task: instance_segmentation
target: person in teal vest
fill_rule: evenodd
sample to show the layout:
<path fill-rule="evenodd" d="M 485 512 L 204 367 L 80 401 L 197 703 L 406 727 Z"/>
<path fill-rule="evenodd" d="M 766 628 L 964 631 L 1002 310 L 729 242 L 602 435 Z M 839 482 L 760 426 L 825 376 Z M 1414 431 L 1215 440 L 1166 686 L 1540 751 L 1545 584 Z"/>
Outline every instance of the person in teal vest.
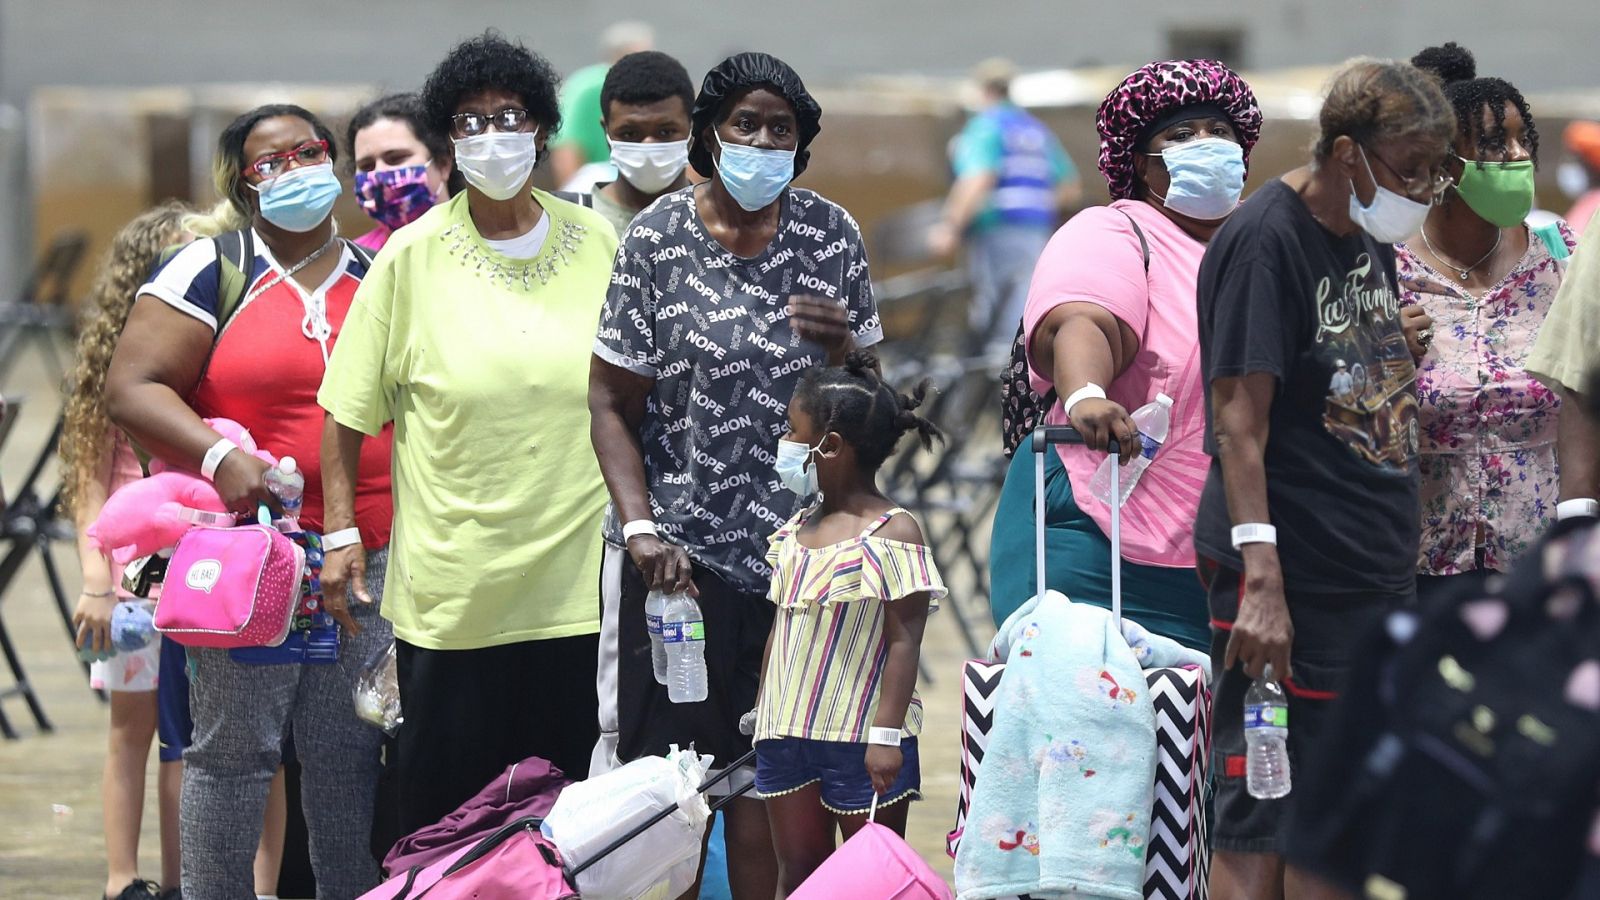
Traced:
<path fill-rule="evenodd" d="M 1021 319 L 1035 262 L 1061 219 L 1081 200 L 1081 184 L 1074 164 L 1048 126 L 1010 101 L 1010 85 L 1016 70 L 1009 61 L 994 58 L 979 65 L 972 74 L 982 94 L 981 105 L 952 145 L 952 161 L 956 180 L 947 197 L 941 219 L 930 234 L 930 247 L 939 256 L 952 256 L 964 244 L 967 251 L 966 263 L 972 283 L 971 328 L 985 335 L 985 346 L 1000 353 L 1009 348 Z"/>

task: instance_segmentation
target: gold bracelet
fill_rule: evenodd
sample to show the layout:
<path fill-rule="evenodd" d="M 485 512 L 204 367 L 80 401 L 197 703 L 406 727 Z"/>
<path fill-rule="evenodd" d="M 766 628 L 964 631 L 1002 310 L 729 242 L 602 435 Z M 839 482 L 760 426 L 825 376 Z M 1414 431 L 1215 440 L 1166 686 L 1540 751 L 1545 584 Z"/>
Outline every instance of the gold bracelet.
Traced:
<path fill-rule="evenodd" d="M 101 592 L 95 592 L 84 590 L 80 592 L 80 596 L 95 598 L 108 598 L 113 597 L 117 594 L 114 588 Z"/>

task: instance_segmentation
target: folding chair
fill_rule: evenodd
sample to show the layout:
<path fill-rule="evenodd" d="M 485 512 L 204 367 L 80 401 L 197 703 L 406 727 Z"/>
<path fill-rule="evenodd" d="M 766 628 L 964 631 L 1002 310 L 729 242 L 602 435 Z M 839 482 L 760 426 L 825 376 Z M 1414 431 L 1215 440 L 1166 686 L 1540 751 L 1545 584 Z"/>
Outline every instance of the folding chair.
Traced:
<path fill-rule="evenodd" d="M 69 294 L 72 278 L 83 258 L 88 242 L 86 232 L 72 231 L 59 236 L 54 240 L 28 278 L 19 300 L 0 304 L 0 384 L 4 382 L 25 346 L 31 343 L 38 347 L 55 381 L 59 382 L 67 374 L 59 345 L 60 337 L 72 333 L 72 319 Z"/>
<path fill-rule="evenodd" d="M 43 468 L 43 456 L 0 514 L 0 538 L 10 546 L 0 563 L 0 612 L 3 612 L 5 593 L 29 553 L 38 543 L 39 504 L 35 492 L 35 484 Z M 0 618 L 0 652 L 12 674 L 13 686 L 0 690 L 0 735 L 11 741 L 20 737 L 4 712 L 3 701 L 15 697 L 23 698 L 39 729 L 49 733 L 53 728 L 27 676 L 2 618 Z M 10 397 L 7 402 L 4 418 L 0 423 L 0 447 L 9 435 L 23 405 L 22 397 Z M 54 572 L 54 561 L 49 558 L 46 546 L 47 571 Z M 59 592 L 59 578 L 52 575 L 52 583 Z"/>

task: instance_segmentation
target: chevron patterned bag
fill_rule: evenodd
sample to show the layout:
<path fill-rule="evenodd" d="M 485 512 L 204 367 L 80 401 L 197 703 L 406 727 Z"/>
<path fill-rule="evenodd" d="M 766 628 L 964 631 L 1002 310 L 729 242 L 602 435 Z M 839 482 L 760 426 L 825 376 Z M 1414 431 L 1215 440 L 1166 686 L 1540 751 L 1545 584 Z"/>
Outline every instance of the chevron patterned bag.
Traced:
<path fill-rule="evenodd" d="M 1196 666 L 1145 669 L 1156 714 L 1157 758 L 1151 831 L 1147 842 L 1144 893 L 1146 900 L 1208 900 L 1209 850 L 1205 828 L 1205 805 L 1209 776 L 1211 691 L 1203 672 Z M 954 859 L 964 832 L 974 788 L 995 719 L 995 698 L 1006 663 L 971 658 L 963 666 L 961 779 L 955 828 L 947 834 L 947 851 Z M 1057 427 L 1035 431 L 1032 450 L 1039 456 L 1053 443 L 1081 440 L 1072 429 Z M 1036 522 L 1044 522 L 1043 459 L 1036 461 Z M 1113 609 L 1120 618 L 1120 558 L 1117 554 L 1113 574 Z M 1111 538 L 1115 549 L 1120 545 L 1120 516 L 1113 506 Z M 1043 538 L 1039 538 L 1037 583 L 1045 584 Z M 1036 900 L 1027 896 L 994 900 Z"/>

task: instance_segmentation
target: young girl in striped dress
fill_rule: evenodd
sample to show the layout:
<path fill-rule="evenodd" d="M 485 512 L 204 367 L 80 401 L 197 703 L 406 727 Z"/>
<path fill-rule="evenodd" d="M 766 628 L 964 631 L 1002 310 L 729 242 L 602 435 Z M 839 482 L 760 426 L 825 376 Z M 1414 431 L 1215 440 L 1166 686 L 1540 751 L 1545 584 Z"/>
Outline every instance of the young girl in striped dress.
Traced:
<path fill-rule="evenodd" d="M 905 433 L 914 432 L 926 448 L 941 434 L 933 424 L 913 412 L 925 394 L 925 384 L 903 396 L 881 381 L 870 353 L 852 353 L 842 367 L 814 368 L 803 377 L 789 406 L 789 432 L 779 444 L 776 467 L 783 485 L 802 497 L 820 494 L 814 505 L 796 515 L 772 537 L 767 560 L 774 571 L 770 599 L 779 607 L 767 647 L 756 714 L 757 792 L 767 803 L 780 869 L 780 896 L 797 888 L 834 849 L 836 826 L 846 840 L 863 826 L 876 795 L 879 822 L 904 835 L 908 801 L 921 796 L 917 746 L 923 710 L 914 688 L 926 616 L 947 593 L 916 519 L 880 492 L 875 476 Z"/>

